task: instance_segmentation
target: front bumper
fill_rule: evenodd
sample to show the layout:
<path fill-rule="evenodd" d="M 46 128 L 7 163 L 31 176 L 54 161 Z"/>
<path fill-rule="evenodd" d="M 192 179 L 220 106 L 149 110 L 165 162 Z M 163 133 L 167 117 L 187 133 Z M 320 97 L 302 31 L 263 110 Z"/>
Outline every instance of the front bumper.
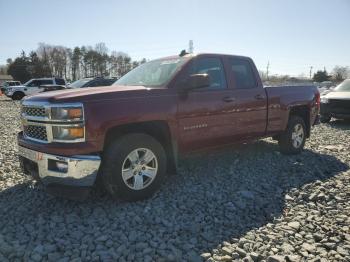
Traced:
<path fill-rule="evenodd" d="M 342 119 L 349 119 L 350 117 L 350 108 L 349 106 L 345 108 L 345 107 L 337 105 L 338 104 L 321 103 L 320 112 L 321 115 L 325 116 L 329 116 Z M 349 104 L 350 102 L 350 101 L 348 102 Z"/>
<path fill-rule="evenodd" d="M 69 157 L 49 154 L 36 151 L 20 146 L 19 145 L 18 152 L 22 168 L 25 174 L 28 174 L 41 181 L 44 185 L 48 186 L 59 185 L 71 187 L 90 187 L 94 185 L 101 160 L 99 156 L 95 155 L 78 155 Z M 56 166 L 62 167 L 60 169 Z"/>
<path fill-rule="evenodd" d="M 14 92 L 12 91 L 5 90 L 4 94 L 8 97 L 12 97 L 12 96 Z"/>

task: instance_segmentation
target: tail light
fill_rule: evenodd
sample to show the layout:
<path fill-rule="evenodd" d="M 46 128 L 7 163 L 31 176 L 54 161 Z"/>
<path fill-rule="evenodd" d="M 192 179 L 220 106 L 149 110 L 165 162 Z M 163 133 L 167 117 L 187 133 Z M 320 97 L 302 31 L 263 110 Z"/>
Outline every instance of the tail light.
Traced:
<path fill-rule="evenodd" d="M 316 105 L 319 110 L 320 106 L 320 94 L 318 90 L 317 89 L 316 95 L 315 99 L 316 97 Z"/>

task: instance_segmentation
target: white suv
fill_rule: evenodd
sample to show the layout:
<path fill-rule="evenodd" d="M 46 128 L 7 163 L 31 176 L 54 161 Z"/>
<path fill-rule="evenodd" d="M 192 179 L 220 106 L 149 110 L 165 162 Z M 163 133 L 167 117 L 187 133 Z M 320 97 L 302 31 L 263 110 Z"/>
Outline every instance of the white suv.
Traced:
<path fill-rule="evenodd" d="M 65 86 L 66 84 L 64 79 L 60 78 L 40 78 L 36 79 L 32 79 L 22 85 L 7 87 L 5 90 L 5 96 L 10 97 L 14 100 L 21 100 L 24 96 L 29 95 L 33 95 L 38 93 L 43 92 L 43 89 L 39 87 L 45 85 L 60 85 Z"/>

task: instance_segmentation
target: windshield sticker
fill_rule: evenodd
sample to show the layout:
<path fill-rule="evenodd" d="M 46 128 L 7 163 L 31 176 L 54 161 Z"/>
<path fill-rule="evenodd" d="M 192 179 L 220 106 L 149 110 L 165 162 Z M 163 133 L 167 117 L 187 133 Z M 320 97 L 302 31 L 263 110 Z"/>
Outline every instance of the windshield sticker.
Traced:
<path fill-rule="evenodd" d="M 174 64 L 178 63 L 180 60 L 181 59 L 178 59 L 174 60 L 166 60 L 161 62 L 161 65 Z"/>

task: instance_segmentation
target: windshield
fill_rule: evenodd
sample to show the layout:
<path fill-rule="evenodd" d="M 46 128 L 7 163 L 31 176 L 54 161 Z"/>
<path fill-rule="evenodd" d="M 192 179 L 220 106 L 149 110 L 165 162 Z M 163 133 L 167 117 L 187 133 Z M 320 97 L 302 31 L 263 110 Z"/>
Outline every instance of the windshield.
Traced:
<path fill-rule="evenodd" d="M 27 86 L 34 80 L 32 79 L 23 84 L 25 86 Z"/>
<path fill-rule="evenodd" d="M 83 78 L 85 79 L 81 79 L 74 82 L 69 85 L 69 87 L 74 88 L 80 88 L 82 87 L 87 83 L 93 79 L 94 78 Z"/>
<path fill-rule="evenodd" d="M 161 86 L 168 82 L 175 73 L 188 59 L 184 57 L 180 57 L 178 58 L 174 58 L 158 60 L 151 61 L 141 65 L 131 71 L 122 77 L 117 81 L 113 84 L 115 85 L 138 86 L 136 85 L 151 86 Z"/>
<path fill-rule="evenodd" d="M 334 89 L 334 91 L 343 92 L 350 92 L 350 79 L 346 79 L 348 80 L 345 80 Z"/>

